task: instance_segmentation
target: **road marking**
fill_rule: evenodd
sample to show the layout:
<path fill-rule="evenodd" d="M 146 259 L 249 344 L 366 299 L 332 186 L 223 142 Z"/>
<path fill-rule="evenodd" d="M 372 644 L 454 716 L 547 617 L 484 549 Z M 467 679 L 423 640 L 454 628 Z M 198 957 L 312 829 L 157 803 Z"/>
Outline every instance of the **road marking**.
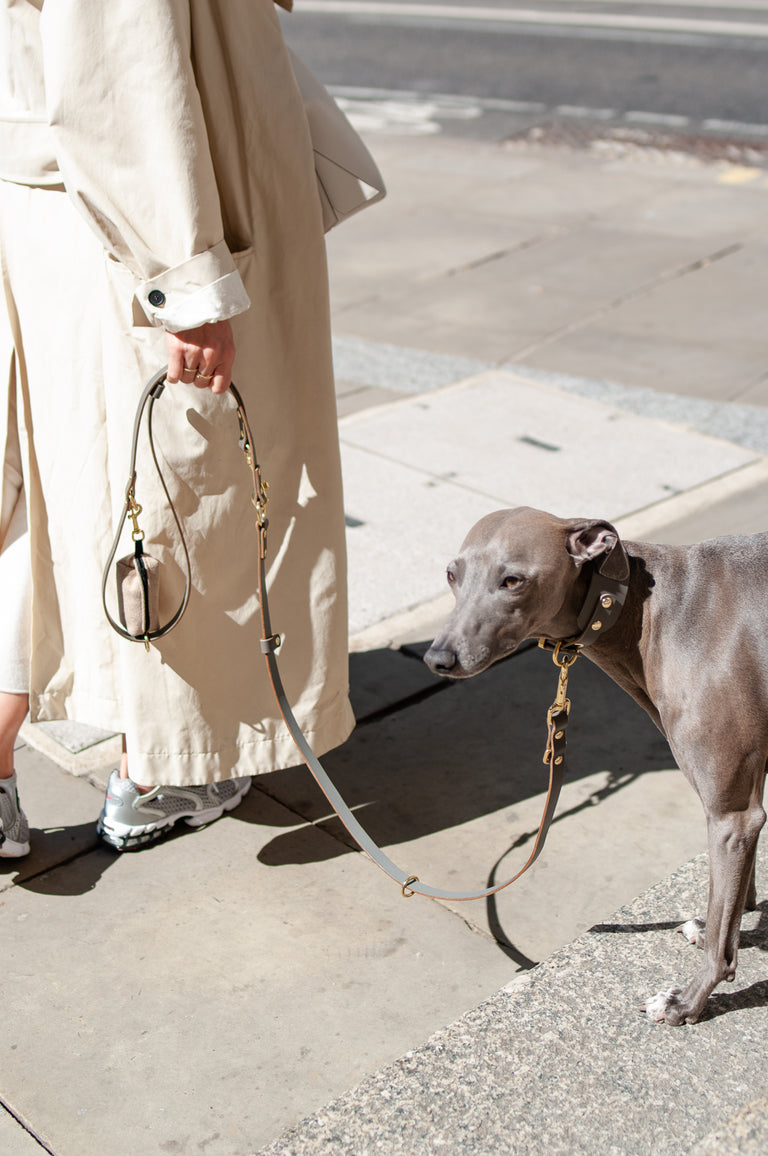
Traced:
<path fill-rule="evenodd" d="M 768 23 L 683 18 L 602 12 L 584 13 L 569 11 L 544 11 L 444 4 L 409 3 L 398 0 L 302 0 L 301 8 L 303 12 L 343 15 L 418 18 L 432 20 L 452 20 L 466 24 L 548 25 L 625 30 L 705 34 L 713 36 L 768 38 Z"/>
<path fill-rule="evenodd" d="M 442 132 L 441 120 L 469 120 L 481 117 L 484 111 L 478 102 L 459 98 L 422 98 L 418 100 L 378 99 L 353 99 L 336 91 L 333 92 L 339 106 L 358 132 L 387 132 L 410 136 L 417 135 L 432 135 Z"/>
<path fill-rule="evenodd" d="M 330 90 L 334 97 L 353 101 L 396 100 L 420 102 L 437 102 L 442 106 L 457 106 L 464 103 L 480 107 L 485 111 L 500 111 L 527 114 L 544 114 L 549 107 L 541 102 L 533 102 L 509 100 L 498 98 L 488 98 L 419 92 L 415 90 L 394 90 L 353 86 L 330 86 Z"/>
<path fill-rule="evenodd" d="M 700 123 L 687 116 L 636 110 L 621 113 L 616 110 L 583 106 L 562 105 L 552 108 L 543 103 L 399 90 L 344 86 L 331 86 L 330 90 L 358 131 L 403 133 L 407 135 L 423 135 L 440 133 L 442 120 L 473 120 L 488 112 L 503 112 L 528 118 L 555 115 L 565 119 L 606 122 L 613 120 L 616 124 L 646 125 L 678 130 L 721 134 L 743 139 L 768 137 L 768 125 L 713 119 L 707 119 Z"/>
<path fill-rule="evenodd" d="M 623 119 L 628 123 L 638 123 L 653 124 L 673 128 L 682 128 L 690 126 L 690 118 L 686 116 L 632 110 L 623 114 Z"/>
<path fill-rule="evenodd" d="M 555 113 L 560 116 L 572 118 L 585 119 L 608 120 L 615 119 L 617 115 L 616 111 L 611 109 L 590 108 L 582 106 L 560 105 L 555 109 Z"/>
<path fill-rule="evenodd" d="M 705 131 L 710 131 L 728 133 L 736 135 L 750 135 L 768 136 L 768 125 L 764 124 L 753 124 L 742 122 L 714 119 L 708 119 L 702 122 L 702 126 Z"/>
<path fill-rule="evenodd" d="M 718 179 L 719 183 L 730 185 L 738 185 L 750 182 L 763 175 L 763 170 L 758 168 L 734 165 L 727 171 L 721 174 Z"/>

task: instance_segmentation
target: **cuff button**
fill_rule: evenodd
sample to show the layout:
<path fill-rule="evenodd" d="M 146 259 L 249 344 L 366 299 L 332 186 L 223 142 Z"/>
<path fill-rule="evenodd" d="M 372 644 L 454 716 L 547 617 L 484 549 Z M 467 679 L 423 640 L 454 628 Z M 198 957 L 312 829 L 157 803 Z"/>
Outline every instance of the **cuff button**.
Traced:
<path fill-rule="evenodd" d="M 160 308 L 165 304 L 166 298 L 164 293 L 158 289 L 154 289 L 149 292 L 148 297 L 149 304 L 156 308 Z"/>

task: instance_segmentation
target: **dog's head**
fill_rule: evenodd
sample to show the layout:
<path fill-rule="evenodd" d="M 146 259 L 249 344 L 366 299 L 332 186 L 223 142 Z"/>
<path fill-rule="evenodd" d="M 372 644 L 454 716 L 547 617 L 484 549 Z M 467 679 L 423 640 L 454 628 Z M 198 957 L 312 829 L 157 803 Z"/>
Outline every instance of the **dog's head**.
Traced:
<path fill-rule="evenodd" d="M 448 565 L 447 578 L 456 600 L 455 608 L 425 656 L 425 661 L 433 672 L 453 678 L 469 678 L 516 650 L 525 639 L 544 636 L 556 640 L 574 636 L 588 581 L 584 571 L 584 564 L 612 553 L 620 538 L 609 522 L 583 519 L 564 519 L 524 506 L 487 515 L 472 527 L 455 559 Z"/>

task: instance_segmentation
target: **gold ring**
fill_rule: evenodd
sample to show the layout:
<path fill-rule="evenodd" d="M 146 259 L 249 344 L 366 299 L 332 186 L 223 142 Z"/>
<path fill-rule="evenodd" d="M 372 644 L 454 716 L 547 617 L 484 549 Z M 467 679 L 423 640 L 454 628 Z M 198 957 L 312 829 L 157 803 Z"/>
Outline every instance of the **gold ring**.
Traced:
<path fill-rule="evenodd" d="M 196 371 L 195 373 L 195 377 L 205 380 L 212 380 L 214 374 L 209 375 Z"/>
<path fill-rule="evenodd" d="M 406 898 L 412 897 L 415 893 L 410 886 L 412 884 L 419 881 L 419 877 L 415 875 L 412 875 L 407 877 L 401 888 L 402 895 Z"/>

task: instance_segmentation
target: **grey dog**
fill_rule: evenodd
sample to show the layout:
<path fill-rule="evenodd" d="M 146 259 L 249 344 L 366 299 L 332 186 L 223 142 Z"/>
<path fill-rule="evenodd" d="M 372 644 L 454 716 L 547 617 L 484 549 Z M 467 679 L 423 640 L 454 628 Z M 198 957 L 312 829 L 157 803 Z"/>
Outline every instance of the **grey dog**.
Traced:
<path fill-rule="evenodd" d="M 578 640 L 585 653 L 644 708 L 668 740 L 677 764 L 700 797 L 707 819 L 710 883 L 706 922 L 691 920 L 680 928 L 692 944 L 704 949 L 704 961 L 687 987 L 660 992 L 645 1003 L 647 1016 L 674 1025 L 697 1022 L 718 982 L 734 980 L 742 912 L 756 907 L 754 868 L 757 842 L 765 817 L 762 800 L 768 756 L 768 596 L 768 533 L 715 539 L 684 547 L 622 541 L 608 521 L 564 519 L 528 507 L 490 513 L 472 528 L 447 571 L 456 606 L 424 658 L 434 672 L 453 678 L 469 678 L 511 653 L 526 639 Z M 621 593 L 619 599 L 600 594 L 604 607 L 613 603 L 613 622 L 590 621 L 594 639 L 585 636 L 585 605 L 601 570 Z"/>

